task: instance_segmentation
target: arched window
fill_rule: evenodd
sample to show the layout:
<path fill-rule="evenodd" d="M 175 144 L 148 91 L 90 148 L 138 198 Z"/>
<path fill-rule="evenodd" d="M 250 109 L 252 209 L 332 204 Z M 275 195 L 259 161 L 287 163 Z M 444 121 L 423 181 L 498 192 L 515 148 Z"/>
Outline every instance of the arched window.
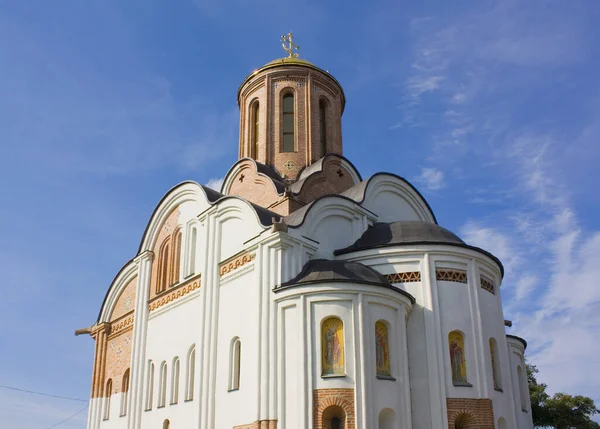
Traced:
<path fill-rule="evenodd" d="M 322 376 L 341 375 L 345 375 L 344 346 L 344 340 L 343 323 L 338 317 L 329 317 L 322 322 L 321 333 L 322 374 Z"/>
<path fill-rule="evenodd" d="M 192 346 L 189 351 L 187 356 L 186 373 L 186 389 L 185 400 L 193 400 L 194 392 L 195 363 L 195 346 Z"/>
<path fill-rule="evenodd" d="M 252 104 L 252 123 L 251 137 L 250 158 L 257 159 L 259 151 L 259 118 L 260 120 L 259 113 L 259 102 L 257 101 Z"/>
<path fill-rule="evenodd" d="M 454 421 L 454 429 L 475 429 L 479 427 L 475 418 L 473 415 L 467 412 L 462 412 L 455 416 Z"/>
<path fill-rule="evenodd" d="M 158 261 L 159 267 L 159 273 L 157 285 L 156 289 L 156 293 L 159 293 L 165 291 L 169 280 L 169 264 L 170 244 L 170 240 L 166 239 L 161 248 Z"/>
<path fill-rule="evenodd" d="M 501 417 L 501 418 L 498 419 L 498 429 L 506 429 L 506 423 L 505 419 Z"/>
<path fill-rule="evenodd" d="M 167 419 L 165 419 L 163 423 L 163 429 L 170 429 L 170 421 Z"/>
<path fill-rule="evenodd" d="M 104 420 L 108 420 L 110 416 L 110 401 L 112 390 L 112 379 L 108 379 L 106 383 L 104 402 L 103 417 Z"/>
<path fill-rule="evenodd" d="M 522 369 L 520 365 L 517 368 L 517 372 L 519 387 L 520 399 L 522 411 L 527 412 L 527 387 L 524 374 Z"/>
<path fill-rule="evenodd" d="M 450 358 L 453 385 L 468 385 L 466 368 L 465 355 L 464 337 L 462 333 L 458 331 L 453 331 L 449 333 L 448 339 Z"/>
<path fill-rule="evenodd" d="M 375 325 L 376 372 L 379 377 L 391 377 L 390 368 L 389 343 L 388 330 L 387 325 L 381 321 L 377 321 Z"/>
<path fill-rule="evenodd" d="M 148 362 L 147 379 L 146 388 L 147 386 L 146 397 L 146 404 L 145 409 L 151 411 L 153 402 L 154 378 L 154 364 L 150 359 Z"/>
<path fill-rule="evenodd" d="M 174 234 L 173 245 L 173 260 L 171 274 L 171 279 L 170 284 L 172 285 L 178 283 L 180 280 L 180 271 L 181 253 L 182 233 L 179 228 Z"/>
<path fill-rule="evenodd" d="M 283 137 L 282 152 L 293 152 L 295 149 L 295 129 L 294 106 L 294 93 L 288 93 L 283 96 L 282 102 L 283 106 L 282 113 L 283 125 L 282 129 L 283 133 Z"/>
<path fill-rule="evenodd" d="M 230 369 L 229 386 L 229 390 L 238 390 L 240 386 L 240 380 L 241 358 L 241 341 L 237 336 L 231 341 L 230 360 Z"/>
<path fill-rule="evenodd" d="M 127 369 L 123 376 L 122 382 L 120 412 L 120 416 L 124 416 L 127 414 L 128 400 L 129 383 L 130 377 L 130 369 Z"/>
<path fill-rule="evenodd" d="M 167 366 L 166 361 L 162 361 L 160 369 L 159 388 L 159 392 L 158 403 L 157 407 L 164 407 L 166 404 L 166 399 L 167 377 Z"/>
<path fill-rule="evenodd" d="M 379 424 L 378 429 L 394 429 L 397 427 L 396 424 L 395 412 L 389 408 L 384 408 L 379 415 Z"/>
<path fill-rule="evenodd" d="M 190 257 L 189 274 L 195 274 L 196 272 L 196 261 L 197 255 L 196 257 L 197 239 L 197 229 L 194 225 L 191 229 Z"/>
<path fill-rule="evenodd" d="M 337 405 L 331 405 L 323 411 L 321 418 L 321 428 L 341 429 L 345 429 L 346 418 L 346 414 L 343 408 Z"/>
<path fill-rule="evenodd" d="M 325 156 L 327 152 L 328 140 L 327 126 L 328 106 L 327 102 L 324 98 L 319 101 L 319 129 L 321 152 L 321 156 Z"/>
<path fill-rule="evenodd" d="M 170 404 L 172 405 L 178 403 L 179 384 L 180 374 L 180 361 L 178 357 L 174 357 L 172 368 L 171 387 L 171 395 Z"/>
<path fill-rule="evenodd" d="M 502 390 L 502 382 L 501 377 L 499 356 L 497 343 L 494 338 L 490 338 L 489 342 L 490 354 L 490 358 L 492 370 L 493 383 L 495 390 Z"/>

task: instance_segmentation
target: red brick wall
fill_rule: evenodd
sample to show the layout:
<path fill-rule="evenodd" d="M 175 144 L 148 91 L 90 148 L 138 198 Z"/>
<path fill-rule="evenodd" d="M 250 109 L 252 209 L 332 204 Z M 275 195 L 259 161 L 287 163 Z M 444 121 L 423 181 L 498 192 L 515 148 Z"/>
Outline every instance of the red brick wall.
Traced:
<path fill-rule="evenodd" d="M 490 399 L 454 398 L 447 398 L 447 408 L 449 429 L 495 429 L 492 402 Z"/>
<path fill-rule="evenodd" d="M 345 416 L 344 421 L 343 429 L 355 429 L 356 425 L 355 418 L 354 395 L 354 389 L 344 388 L 337 389 L 317 389 L 313 391 L 313 429 L 330 429 L 330 418 L 336 416 L 331 413 L 332 409 L 336 415 L 338 411 L 342 411 Z M 337 417 L 343 417 L 338 414 Z"/>

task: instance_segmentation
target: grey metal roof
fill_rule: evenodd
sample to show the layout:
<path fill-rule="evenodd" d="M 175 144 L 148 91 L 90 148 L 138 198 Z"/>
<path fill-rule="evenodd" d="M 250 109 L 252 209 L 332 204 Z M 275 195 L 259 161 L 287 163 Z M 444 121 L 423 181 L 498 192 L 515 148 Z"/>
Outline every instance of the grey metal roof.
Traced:
<path fill-rule="evenodd" d="M 387 246 L 396 244 L 419 243 L 425 242 L 429 243 L 456 244 L 465 245 L 465 242 L 452 232 L 436 224 L 422 221 L 399 221 L 390 223 L 375 223 L 371 228 L 367 229 L 359 239 L 353 244 L 347 248 L 336 250 L 336 253 L 344 253 L 369 248 Z"/>
<path fill-rule="evenodd" d="M 307 262 L 300 273 L 292 279 L 284 283 L 279 287 L 301 284 L 327 282 L 345 282 L 375 284 L 386 286 L 391 286 L 388 280 L 381 274 L 374 269 L 357 262 L 342 261 L 322 259 L 315 259 Z"/>

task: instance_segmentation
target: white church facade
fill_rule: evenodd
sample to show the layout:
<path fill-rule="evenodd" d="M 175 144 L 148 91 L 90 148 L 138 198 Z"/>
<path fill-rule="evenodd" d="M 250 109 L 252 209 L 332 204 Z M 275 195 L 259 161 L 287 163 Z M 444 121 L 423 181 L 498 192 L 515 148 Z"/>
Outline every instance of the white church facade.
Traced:
<path fill-rule="evenodd" d="M 110 285 L 96 322 L 76 334 L 90 334 L 96 341 L 88 429 L 439 429 L 444 428 L 533 429 L 524 357 L 525 340 L 506 334 L 500 293 L 503 274 L 502 263 L 488 251 L 469 245 L 439 224 L 430 206 L 412 184 L 392 173 L 378 173 L 365 180 L 342 152 L 341 119 L 346 102 L 342 87 L 329 73 L 296 56 L 288 39 L 290 56 L 269 63 L 249 75 L 239 88 L 240 126 L 239 159 L 229 171 L 219 192 L 190 180 L 169 190 L 151 215 L 135 257 L 124 265 Z"/>

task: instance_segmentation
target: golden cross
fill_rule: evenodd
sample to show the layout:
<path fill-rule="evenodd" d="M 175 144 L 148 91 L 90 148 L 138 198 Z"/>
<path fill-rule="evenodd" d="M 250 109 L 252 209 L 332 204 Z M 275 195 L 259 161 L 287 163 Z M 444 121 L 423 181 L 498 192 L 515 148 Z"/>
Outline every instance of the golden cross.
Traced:
<path fill-rule="evenodd" d="M 282 35 L 281 38 L 282 46 L 285 51 L 289 54 L 289 58 L 297 58 L 299 53 L 295 51 L 299 50 L 299 47 L 297 44 L 293 43 L 293 37 L 291 32 L 286 35 Z M 286 43 L 288 44 L 286 47 Z"/>

